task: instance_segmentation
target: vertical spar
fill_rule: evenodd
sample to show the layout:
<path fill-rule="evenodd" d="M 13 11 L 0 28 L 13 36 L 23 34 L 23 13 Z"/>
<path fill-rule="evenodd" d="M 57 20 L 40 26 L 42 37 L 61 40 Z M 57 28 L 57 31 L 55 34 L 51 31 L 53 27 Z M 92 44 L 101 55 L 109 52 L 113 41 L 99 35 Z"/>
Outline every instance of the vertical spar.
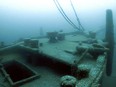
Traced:
<path fill-rule="evenodd" d="M 108 9 L 106 12 L 106 35 L 105 36 L 106 40 L 108 43 L 107 47 L 110 49 L 107 56 L 107 62 L 106 69 L 106 73 L 109 77 L 111 75 L 112 71 L 112 65 L 114 50 L 114 30 L 113 19 L 112 10 Z"/>

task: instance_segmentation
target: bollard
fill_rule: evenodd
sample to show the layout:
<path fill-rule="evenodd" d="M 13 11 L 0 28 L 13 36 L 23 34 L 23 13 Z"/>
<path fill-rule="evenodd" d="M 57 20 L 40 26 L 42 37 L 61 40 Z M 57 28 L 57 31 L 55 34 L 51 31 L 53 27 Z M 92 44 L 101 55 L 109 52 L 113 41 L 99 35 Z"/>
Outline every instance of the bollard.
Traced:
<path fill-rule="evenodd" d="M 24 46 L 30 46 L 30 38 L 25 38 L 24 41 Z"/>
<path fill-rule="evenodd" d="M 30 47 L 34 48 L 38 48 L 38 42 L 40 42 L 36 39 L 31 39 L 30 42 Z"/>

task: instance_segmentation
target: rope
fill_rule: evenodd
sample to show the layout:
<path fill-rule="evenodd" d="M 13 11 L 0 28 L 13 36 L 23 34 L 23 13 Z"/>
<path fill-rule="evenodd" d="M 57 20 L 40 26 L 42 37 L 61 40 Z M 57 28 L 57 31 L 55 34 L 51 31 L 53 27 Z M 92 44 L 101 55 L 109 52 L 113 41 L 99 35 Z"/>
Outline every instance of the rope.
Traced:
<path fill-rule="evenodd" d="M 81 30 L 83 31 L 84 30 L 83 26 L 82 26 L 80 21 L 78 17 L 75 9 L 71 0 L 70 1 L 71 5 L 75 15 L 78 23 L 79 24 L 79 28 L 83 29 Z"/>
<path fill-rule="evenodd" d="M 80 28 L 77 27 L 68 17 L 65 13 L 58 1 L 59 0 L 53 0 L 57 8 L 64 18 L 72 27 L 78 29 L 80 32 Z"/>

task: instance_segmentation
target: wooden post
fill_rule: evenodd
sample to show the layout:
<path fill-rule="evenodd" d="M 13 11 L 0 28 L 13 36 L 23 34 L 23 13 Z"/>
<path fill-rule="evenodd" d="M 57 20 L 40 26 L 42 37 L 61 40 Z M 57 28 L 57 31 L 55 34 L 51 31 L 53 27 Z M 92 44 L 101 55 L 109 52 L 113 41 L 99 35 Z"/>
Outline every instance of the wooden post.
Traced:
<path fill-rule="evenodd" d="M 108 46 L 109 50 L 107 53 L 108 55 L 107 54 L 107 59 L 106 72 L 108 76 L 110 76 L 112 72 L 112 65 L 114 50 L 114 30 L 113 19 L 112 10 L 108 9 L 106 12 L 106 31 L 105 38 L 108 43 L 107 48 Z"/>

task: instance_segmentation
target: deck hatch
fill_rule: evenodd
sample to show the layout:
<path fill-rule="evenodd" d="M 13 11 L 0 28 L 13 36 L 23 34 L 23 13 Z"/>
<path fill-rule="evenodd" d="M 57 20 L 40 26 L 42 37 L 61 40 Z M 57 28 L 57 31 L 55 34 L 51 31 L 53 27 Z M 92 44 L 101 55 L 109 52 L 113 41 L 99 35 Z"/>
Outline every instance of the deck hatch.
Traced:
<path fill-rule="evenodd" d="M 36 72 L 30 69 L 29 67 L 22 63 L 15 60 L 11 61 L 10 61 L 3 64 L 4 68 L 4 71 L 7 72 L 5 73 L 9 75 L 9 78 L 7 78 L 12 86 L 20 85 L 28 81 L 32 80 L 36 77 L 38 76 Z"/>

